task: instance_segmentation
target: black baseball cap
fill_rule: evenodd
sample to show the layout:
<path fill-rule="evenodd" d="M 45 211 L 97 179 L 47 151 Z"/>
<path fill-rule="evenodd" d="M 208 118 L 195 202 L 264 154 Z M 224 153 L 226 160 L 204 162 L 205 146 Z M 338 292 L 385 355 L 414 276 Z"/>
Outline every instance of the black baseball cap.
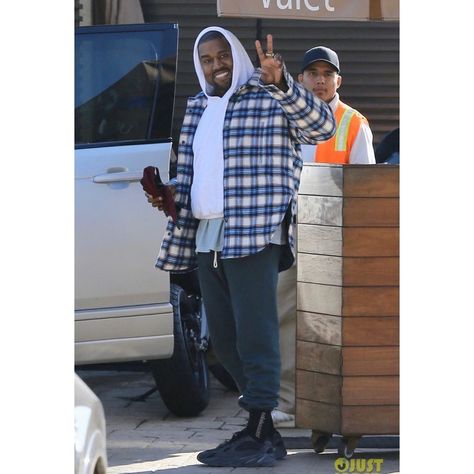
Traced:
<path fill-rule="evenodd" d="M 330 63 L 336 70 L 338 74 L 340 72 L 339 61 L 338 57 L 335 51 L 323 46 L 317 46 L 307 51 L 304 55 L 301 70 L 302 72 L 311 64 L 316 61 L 324 61 Z"/>

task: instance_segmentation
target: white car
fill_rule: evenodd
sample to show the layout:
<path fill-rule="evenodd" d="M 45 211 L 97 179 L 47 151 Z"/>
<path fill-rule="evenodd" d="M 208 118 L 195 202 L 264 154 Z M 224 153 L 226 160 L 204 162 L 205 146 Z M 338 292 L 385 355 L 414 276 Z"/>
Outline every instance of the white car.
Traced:
<path fill-rule="evenodd" d="M 106 441 L 106 427 L 103 407 L 99 399 L 93 392 L 77 374 L 75 374 L 75 408 L 74 412 L 75 430 L 75 474 L 106 474 L 107 466 Z"/>
<path fill-rule="evenodd" d="M 155 269 L 154 265 L 168 219 L 147 203 L 140 181 L 145 167 L 152 165 L 159 167 L 163 180 L 168 178 L 172 146 L 171 132 L 174 102 L 178 40 L 178 29 L 176 24 L 143 24 L 76 27 L 75 75 L 75 365 L 147 360 L 150 366 L 163 401 L 172 412 L 180 416 L 195 416 L 207 406 L 209 399 L 209 384 L 206 351 L 208 347 L 208 334 L 196 274 L 172 275 Z"/>

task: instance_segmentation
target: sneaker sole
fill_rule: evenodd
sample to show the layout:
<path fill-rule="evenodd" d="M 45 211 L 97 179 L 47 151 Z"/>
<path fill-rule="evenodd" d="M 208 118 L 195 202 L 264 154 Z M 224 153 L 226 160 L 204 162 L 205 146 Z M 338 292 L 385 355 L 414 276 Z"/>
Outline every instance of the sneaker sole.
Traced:
<path fill-rule="evenodd" d="M 276 460 L 280 460 L 284 458 L 287 454 L 286 448 L 282 447 L 282 448 L 274 446 L 274 455 L 276 459 Z"/>
<path fill-rule="evenodd" d="M 203 463 L 208 459 L 216 455 L 220 450 L 219 450 L 215 448 L 215 449 L 203 451 L 203 452 L 198 453 L 197 457 L 198 461 L 203 462 Z M 276 460 L 280 460 L 287 456 L 287 451 L 285 447 L 283 446 L 275 446 L 274 444 L 274 456 Z"/>
<path fill-rule="evenodd" d="M 240 459 L 234 462 L 230 460 L 220 458 L 214 459 L 203 459 L 201 462 L 211 467 L 271 467 L 275 465 L 276 461 L 275 456 L 269 452 L 265 454 L 251 455 Z"/>
<path fill-rule="evenodd" d="M 280 448 L 276 447 L 274 452 L 274 456 L 276 460 L 280 460 L 287 456 L 287 452 L 285 448 Z M 198 462 L 199 461 L 205 463 L 207 458 L 208 459 L 214 456 L 217 452 L 218 451 L 215 451 L 207 453 L 202 452 L 197 455 Z"/>

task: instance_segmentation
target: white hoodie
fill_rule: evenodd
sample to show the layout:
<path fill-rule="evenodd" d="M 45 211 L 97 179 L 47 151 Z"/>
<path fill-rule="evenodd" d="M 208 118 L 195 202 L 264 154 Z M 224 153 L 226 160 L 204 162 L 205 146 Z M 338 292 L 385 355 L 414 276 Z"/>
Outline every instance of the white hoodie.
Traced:
<path fill-rule="evenodd" d="M 194 159 L 193 164 L 193 181 L 191 191 L 191 197 L 192 213 L 196 219 L 211 219 L 223 217 L 223 171 L 224 167 L 223 148 L 223 125 L 228 102 L 233 93 L 242 85 L 246 83 L 254 72 L 254 67 L 247 53 L 238 39 L 231 32 L 219 27 L 208 27 L 199 33 L 194 46 L 194 64 L 201 88 L 208 98 L 207 106 L 200 120 L 194 137 L 193 146 Z M 231 47 L 233 62 L 233 69 L 232 82 L 230 87 L 223 97 L 211 96 L 212 88 L 206 81 L 199 59 L 198 46 L 200 38 L 209 31 L 218 31 L 225 37 Z"/>

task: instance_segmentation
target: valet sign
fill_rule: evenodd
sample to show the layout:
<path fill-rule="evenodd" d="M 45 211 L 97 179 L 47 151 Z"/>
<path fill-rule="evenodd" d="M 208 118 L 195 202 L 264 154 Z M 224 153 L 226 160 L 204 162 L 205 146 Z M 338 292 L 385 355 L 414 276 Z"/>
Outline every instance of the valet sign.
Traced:
<path fill-rule="evenodd" d="M 393 21 L 399 19 L 399 0 L 217 0 L 217 10 L 218 16 L 231 17 L 244 17 L 297 19 L 346 20 L 379 20 Z"/>

